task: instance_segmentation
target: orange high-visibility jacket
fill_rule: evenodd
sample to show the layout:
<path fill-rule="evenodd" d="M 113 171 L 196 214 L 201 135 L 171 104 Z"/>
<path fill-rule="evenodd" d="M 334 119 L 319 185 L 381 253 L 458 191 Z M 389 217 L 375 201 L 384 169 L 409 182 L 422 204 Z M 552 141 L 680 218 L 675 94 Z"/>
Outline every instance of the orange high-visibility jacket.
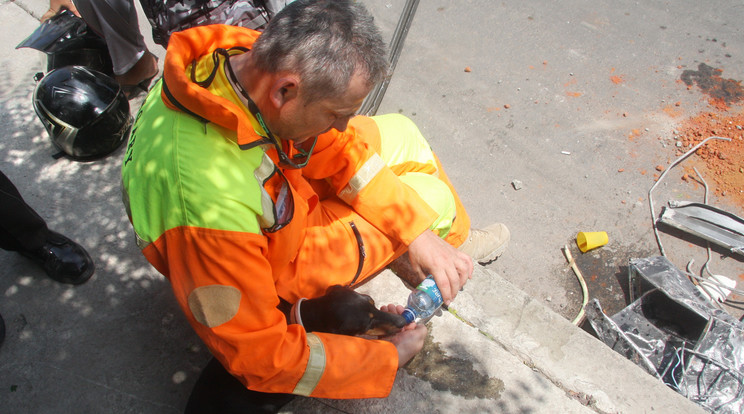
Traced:
<path fill-rule="evenodd" d="M 212 50 L 237 46 L 250 47 L 261 33 L 238 27 L 215 25 L 191 29 L 172 35 L 164 65 L 163 80 L 153 87 L 136 118 L 122 168 L 124 201 L 144 255 L 170 281 L 176 298 L 194 329 L 221 363 L 250 389 L 265 392 L 291 393 L 326 398 L 369 398 L 389 395 L 398 365 L 396 348 L 389 342 L 322 333 L 306 333 L 302 326 L 288 323 L 277 307 L 281 298 L 289 302 L 323 295 L 327 286 L 362 281 L 404 251 L 405 247 L 432 224 L 437 214 L 381 160 L 369 144 L 380 138 L 374 122 L 364 117 L 354 118 L 344 133 L 333 130 L 320 136 L 307 166 L 301 169 L 279 169 L 276 151 L 266 141 L 254 119 L 236 97 L 213 91 L 226 85 L 222 65 L 214 83 L 204 88 L 191 81 L 191 63 L 213 67 Z M 469 221 L 458 200 L 458 217 L 467 233 Z M 453 232 L 454 245 L 462 241 L 463 233 Z"/>

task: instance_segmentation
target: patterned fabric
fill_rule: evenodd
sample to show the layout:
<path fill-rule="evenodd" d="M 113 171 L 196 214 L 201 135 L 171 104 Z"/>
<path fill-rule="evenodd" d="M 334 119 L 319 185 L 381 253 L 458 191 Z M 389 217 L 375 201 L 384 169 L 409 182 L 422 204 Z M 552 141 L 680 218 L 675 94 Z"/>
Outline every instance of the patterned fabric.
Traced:
<path fill-rule="evenodd" d="M 166 48 L 171 34 L 192 27 L 213 24 L 223 24 L 259 30 L 263 29 L 271 17 L 293 0 L 151 0 L 140 0 L 143 9 L 152 27 L 154 41 Z"/>

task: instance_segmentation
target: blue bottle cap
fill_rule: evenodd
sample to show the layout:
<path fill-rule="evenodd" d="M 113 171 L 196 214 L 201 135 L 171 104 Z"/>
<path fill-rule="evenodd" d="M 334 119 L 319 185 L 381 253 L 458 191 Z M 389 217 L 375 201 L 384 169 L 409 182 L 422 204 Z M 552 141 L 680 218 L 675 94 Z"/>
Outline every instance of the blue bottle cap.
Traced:
<path fill-rule="evenodd" d="M 416 316 L 414 312 L 408 308 L 404 309 L 402 316 L 405 318 L 407 324 L 414 322 Z"/>

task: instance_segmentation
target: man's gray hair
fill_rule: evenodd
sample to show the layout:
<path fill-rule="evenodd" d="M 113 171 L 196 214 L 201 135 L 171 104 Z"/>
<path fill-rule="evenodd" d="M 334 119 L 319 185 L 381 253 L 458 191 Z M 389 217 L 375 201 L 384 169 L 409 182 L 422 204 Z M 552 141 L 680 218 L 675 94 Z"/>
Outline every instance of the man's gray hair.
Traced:
<path fill-rule="evenodd" d="M 270 73 L 285 71 L 299 73 L 301 80 L 301 92 L 306 101 L 328 98 L 345 92 L 355 71 L 367 76 L 370 87 L 384 80 L 387 73 L 386 48 L 373 18 L 361 3 L 348 0 L 295 0 L 274 17 L 252 48 L 253 62 L 261 69 Z"/>

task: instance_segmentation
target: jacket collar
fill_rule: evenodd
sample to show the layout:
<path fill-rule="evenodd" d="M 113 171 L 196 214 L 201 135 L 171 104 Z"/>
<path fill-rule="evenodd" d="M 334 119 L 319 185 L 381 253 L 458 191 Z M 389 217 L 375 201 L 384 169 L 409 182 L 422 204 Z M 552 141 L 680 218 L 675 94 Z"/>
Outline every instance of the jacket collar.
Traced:
<path fill-rule="evenodd" d="M 187 69 L 193 62 L 219 48 L 227 49 L 237 46 L 250 48 L 261 33 L 247 28 L 223 25 L 199 26 L 172 34 L 170 39 L 164 63 L 163 78 L 169 96 L 164 93 L 160 96 L 171 109 L 179 110 L 180 105 L 193 114 L 208 121 L 236 132 L 239 145 L 243 148 L 252 147 L 264 138 L 256 134 L 248 117 L 244 110 L 226 99 L 213 95 L 190 79 L 190 73 Z"/>

